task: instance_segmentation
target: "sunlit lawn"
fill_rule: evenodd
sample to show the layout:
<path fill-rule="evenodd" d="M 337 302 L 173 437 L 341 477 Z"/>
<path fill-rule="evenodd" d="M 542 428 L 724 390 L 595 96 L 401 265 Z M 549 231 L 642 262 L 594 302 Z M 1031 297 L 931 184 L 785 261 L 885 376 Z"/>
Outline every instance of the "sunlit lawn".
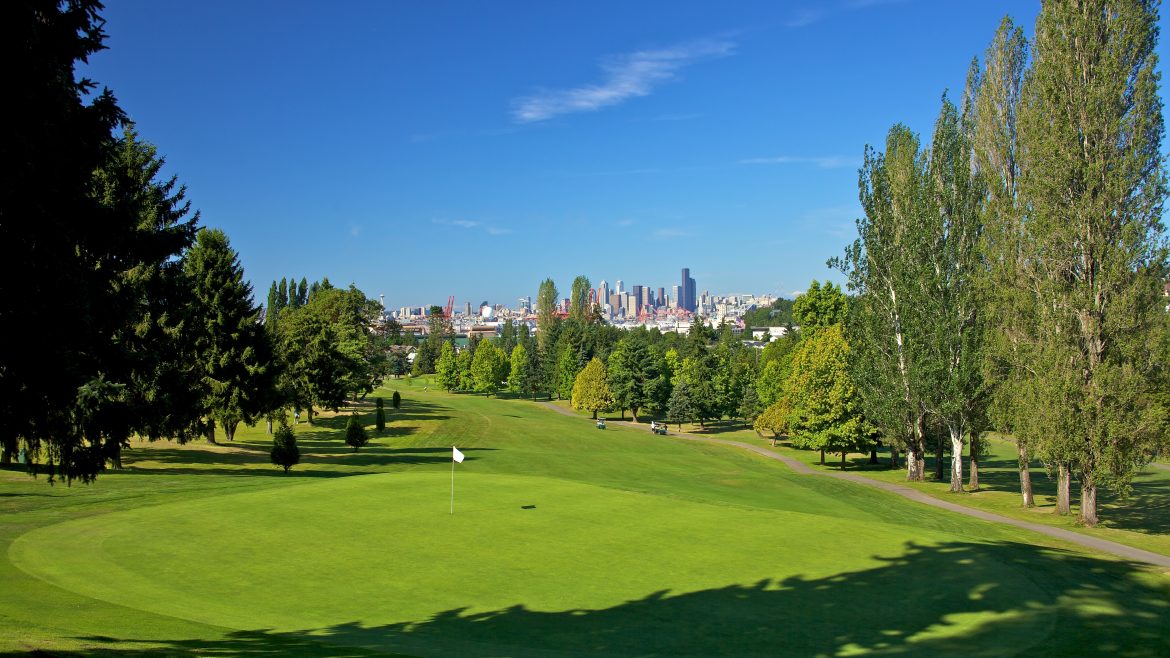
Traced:
<path fill-rule="evenodd" d="M 832 655 L 869 652 L 908 654 L 1110 653 L 1160 656 L 1168 645 L 1170 580 L 1154 570 L 1082 552 L 1054 540 L 928 508 L 867 487 L 792 472 L 781 464 L 737 449 L 679 441 L 614 426 L 599 432 L 588 419 L 560 415 L 530 401 L 444 394 L 428 383 L 403 380 L 383 389 L 390 421 L 386 432 L 356 453 L 340 440 L 346 412 L 297 426 L 303 461 L 285 476 L 267 460 L 270 440 L 263 427 L 247 428 L 229 445 L 136 444 L 124 457 L 126 470 L 104 474 L 94 486 L 52 487 L 17 470 L 0 471 L 0 650 L 83 654 L 178 653 L 359 655 L 392 652 L 410 655 Z M 468 456 L 454 471 L 455 513 L 451 515 L 452 444 Z M 1000 488 L 993 461 L 987 470 L 988 501 Z M 373 430 L 373 404 L 369 399 L 355 408 Z M 389 409 L 390 390 L 397 388 L 405 398 L 402 410 Z M 898 479 L 899 472 L 874 471 L 871 476 Z M 734 430 L 719 436 L 760 439 Z"/>

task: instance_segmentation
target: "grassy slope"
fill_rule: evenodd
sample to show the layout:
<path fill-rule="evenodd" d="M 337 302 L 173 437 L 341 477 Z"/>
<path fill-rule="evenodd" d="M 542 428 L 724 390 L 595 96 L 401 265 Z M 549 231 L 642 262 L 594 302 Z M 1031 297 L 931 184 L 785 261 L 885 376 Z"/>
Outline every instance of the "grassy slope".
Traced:
<path fill-rule="evenodd" d="M 1166 577 L 1130 565 L 1095 559 L 1046 540 L 925 508 L 862 487 L 789 473 L 783 466 L 736 450 L 669 441 L 638 431 L 596 430 L 587 421 L 555 415 L 528 402 L 453 396 L 399 384 L 407 400 L 386 435 L 356 454 L 340 443 L 341 418 L 298 428 L 304 460 L 285 478 L 267 464 L 268 438 L 261 429 L 243 430 L 232 447 L 141 445 L 126 456 L 127 471 L 105 475 L 93 487 L 53 488 L 18 473 L 0 472 L 0 541 L 10 559 L 1 560 L 0 649 L 42 648 L 87 652 L 143 650 L 248 653 L 361 653 L 365 649 L 431 655 L 458 653 L 796 654 L 843 653 L 1023 652 L 1036 643 L 1068 651 L 1125 647 L 1122 653 L 1155 654 L 1165 647 Z M 469 455 L 456 474 L 457 514 L 446 515 L 452 443 Z M 14 562 L 61 586 L 48 586 L 16 567 Z"/>
<path fill-rule="evenodd" d="M 980 489 L 955 496 L 949 492 L 949 455 L 944 464 L 944 480 L 906 483 L 903 470 L 888 467 L 888 451 L 880 452 L 881 465 L 870 466 L 866 455 L 851 454 L 846 467 L 852 472 L 883 481 L 907 484 L 937 498 L 1020 519 L 1053 526 L 1163 554 L 1170 555 L 1170 470 L 1148 467 L 1137 476 L 1130 496 L 1124 500 L 1108 489 L 1099 493 L 1099 513 L 1102 521 L 1097 527 L 1087 528 L 1076 523 L 1077 508 L 1075 483 L 1072 515 L 1065 517 L 1055 515 L 1055 480 L 1047 475 L 1041 462 L 1032 462 L 1031 469 L 1036 506 L 1032 508 L 1023 508 L 1020 501 L 1015 444 L 1010 440 L 993 436 L 988 439 L 988 453 L 980 462 Z M 770 442 L 736 424 L 724 423 L 706 430 L 687 425 L 684 430 L 771 447 Z M 819 466 L 819 453 L 793 449 L 784 441 L 773 449 L 818 468 L 834 470 L 840 469 L 840 455 L 826 455 L 826 466 Z M 932 454 L 927 459 L 927 474 L 934 474 L 934 458 Z M 969 460 L 964 456 L 964 467 L 968 468 Z"/>

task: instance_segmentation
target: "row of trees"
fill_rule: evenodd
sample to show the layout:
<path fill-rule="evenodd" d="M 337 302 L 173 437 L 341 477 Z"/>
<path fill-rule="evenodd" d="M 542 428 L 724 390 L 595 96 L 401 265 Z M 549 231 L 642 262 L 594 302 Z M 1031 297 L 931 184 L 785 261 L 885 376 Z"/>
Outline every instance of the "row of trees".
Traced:
<path fill-rule="evenodd" d="M 1161 222 L 1166 183 L 1161 146 L 1163 123 L 1157 88 L 1157 16 L 1153 2 L 1133 1 L 1044 3 L 1032 44 L 1005 18 L 982 62 L 973 61 L 959 108 L 945 97 L 929 147 L 902 124 L 891 128 L 882 153 L 868 147 L 859 178 L 864 215 L 858 222 L 859 238 L 836 263 L 847 275 L 853 298 L 846 326 L 864 417 L 907 453 L 907 478 L 921 479 L 929 435 L 942 432 L 950 442 L 952 491 L 963 489 L 963 445 L 970 448 L 971 484 L 977 486 L 980 437 L 989 427 L 1013 434 L 1018 444 L 1022 502 L 1033 505 L 1028 462 L 1038 457 L 1057 474 L 1059 514 L 1070 512 L 1070 480 L 1080 483 L 1080 520 L 1089 526 L 1098 522 L 1097 491 L 1104 484 L 1126 492 L 1135 473 L 1165 442 L 1167 431 L 1167 320 L 1162 295 L 1167 273 L 1167 248 Z"/>
<path fill-rule="evenodd" d="M 21 452 L 55 479 L 91 481 L 110 461 L 117 465 L 130 437 L 190 439 L 204 435 L 214 441 L 217 425 L 231 439 L 239 423 L 277 415 L 281 408 L 338 407 L 346 395 L 367 393 L 385 372 L 386 356 L 368 330 L 376 316 L 374 303 L 355 289 L 335 290 L 325 282 L 275 285 L 265 322 L 224 232 L 201 227 L 176 178 L 160 179 L 164 159 L 136 133 L 108 89 L 96 94 L 94 83 L 76 75 L 75 65 L 104 47 L 98 1 L 2 3 L 0 48 L 13 73 L 5 86 L 13 116 L 0 129 L 5 176 L 0 176 L 0 244 L 10 276 L 0 277 L 0 319 L 14 348 L 0 351 L 0 462 L 9 463 Z"/>

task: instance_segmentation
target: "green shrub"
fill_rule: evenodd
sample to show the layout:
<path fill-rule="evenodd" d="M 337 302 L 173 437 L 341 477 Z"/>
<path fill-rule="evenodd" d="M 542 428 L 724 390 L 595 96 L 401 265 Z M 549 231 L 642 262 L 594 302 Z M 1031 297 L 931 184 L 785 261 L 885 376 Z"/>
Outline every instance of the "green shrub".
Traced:
<path fill-rule="evenodd" d="M 345 442 L 353 448 L 355 452 L 369 441 L 366 430 L 360 422 L 356 414 L 351 414 L 346 426 L 346 437 Z"/>
<path fill-rule="evenodd" d="M 296 441 L 295 434 L 291 427 L 282 419 L 278 428 L 274 434 L 273 445 L 271 452 L 271 459 L 272 463 L 283 468 L 286 475 L 291 467 L 299 463 L 300 453 Z"/>

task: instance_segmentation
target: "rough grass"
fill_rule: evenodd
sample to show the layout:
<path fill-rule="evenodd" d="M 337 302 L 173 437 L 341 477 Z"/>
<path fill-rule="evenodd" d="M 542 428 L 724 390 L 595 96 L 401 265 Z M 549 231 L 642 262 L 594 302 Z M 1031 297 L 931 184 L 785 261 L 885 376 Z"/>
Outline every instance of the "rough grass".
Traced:
<path fill-rule="evenodd" d="M 781 464 L 733 449 L 678 441 L 614 427 L 598 432 L 588 420 L 561 416 L 528 401 L 446 394 L 418 383 L 392 382 L 404 395 L 402 410 L 388 410 L 388 431 L 373 435 L 373 404 L 359 406 L 373 441 L 355 454 L 342 440 L 345 413 L 296 427 L 303 461 L 286 476 L 268 461 L 269 438 L 262 427 L 242 429 L 231 446 L 138 444 L 125 455 L 125 471 L 105 474 L 93 486 L 53 487 L 15 471 L 0 471 L 0 652 L 38 650 L 61 654 L 189 653 L 358 655 L 393 652 L 410 655 L 842 655 L 860 653 L 999 655 L 1025 653 L 1156 655 L 1166 652 L 1170 585 L 1165 575 L 1137 565 L 1080 552 L 1046 538 L 953 515 L 850 483 L 793 474 Z M 452 444 L 468 456 L 455 472 L 455 515 L 448 514 Z"/>

